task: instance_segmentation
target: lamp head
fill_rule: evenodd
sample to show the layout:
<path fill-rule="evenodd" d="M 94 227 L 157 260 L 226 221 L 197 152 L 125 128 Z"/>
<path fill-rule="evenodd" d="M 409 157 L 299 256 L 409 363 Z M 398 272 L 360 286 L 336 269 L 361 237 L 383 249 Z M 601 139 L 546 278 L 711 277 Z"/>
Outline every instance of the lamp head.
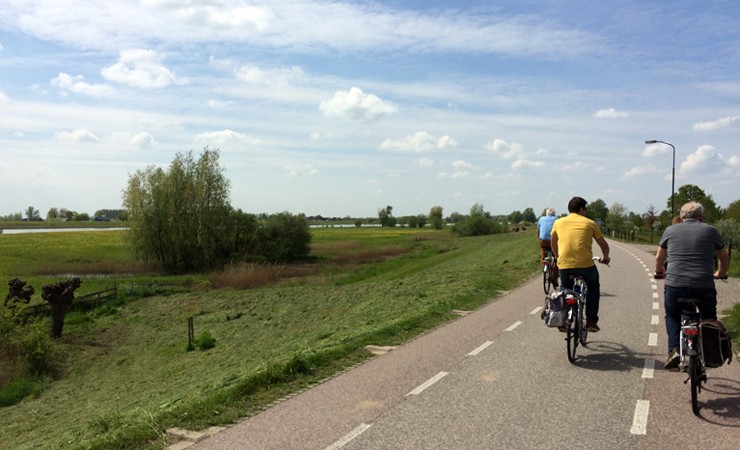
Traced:
<path fill-rule="evenodd" d="M 658 142 L 657 140 L 647 140 L 646 139 L 645 144 L 651 145 L 649 144 L 654 144 Z"/>

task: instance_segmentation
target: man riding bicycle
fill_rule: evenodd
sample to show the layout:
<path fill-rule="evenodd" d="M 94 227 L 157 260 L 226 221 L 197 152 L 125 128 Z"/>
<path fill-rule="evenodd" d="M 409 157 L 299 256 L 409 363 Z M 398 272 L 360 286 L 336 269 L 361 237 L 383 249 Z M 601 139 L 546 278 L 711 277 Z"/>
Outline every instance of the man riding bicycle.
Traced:
<path fill-rule="evenodd" d="M 553 253 L 556 258 L 560 273 L 561 286 L 566 289 L 572 289 L 574 283 L 571 276 L 578 275 L 582 276 L 587 286 L 586 313 L 588 332 L 599 332 L 598 319 L 600 292 L 599 273 L 594 263 L 592 249 L 592 240 L 596 241 L 603 253 L 598 262 L 609 265 L 610 259 L 609 254 L 610 250 L 609 246 L 597 224 L 586 216 L 587 201 L 580 197 L 573 197 L 568 204 L 569 215 L 556 220 L 551 231 L 551 241 Z"/>
<path fill-rule="evenodd" d="M 548 208 L 543 216 L 539 218 L 537 224 L 539 243 L 541 250 L 541 263 L 544 264 L 547 251 L 552 253 L 551 236 L 551 232 L 553 225 L 557 218 L 555 210 L 552 208 Z M 552 278 L 553 287 L 557 289 L 558 287 L 558 280 L 559 274 L 557 265 L 553 261 L 552 265 L 553 269 L 552 274 Z"/>
<path fill-rule="evenodd" d="M 699 310 L 702 319 L 716 319 L 717 295 L 713 279 L 726 277 L 729 263 L 729 255 L 720 234 L 716 228 L 703 222 L 703 206 L 695 201 L 682 205 L 680 212 L 680 222 L 668 227 L 661 238 L 655 259 L 655 277 L 666 277 L 664 293 L 665 316 L 669 355 L 664 368 L 671 370 L 677 369 L 680 362 L 679 347 L 682 305 L 678 303 L 678 298 L 700 298 Z M 714 272 L 714 259 L 716 255 L 718 267 Z M 668 265 L 667 274 L 663 266 L 667 259 Z"/>

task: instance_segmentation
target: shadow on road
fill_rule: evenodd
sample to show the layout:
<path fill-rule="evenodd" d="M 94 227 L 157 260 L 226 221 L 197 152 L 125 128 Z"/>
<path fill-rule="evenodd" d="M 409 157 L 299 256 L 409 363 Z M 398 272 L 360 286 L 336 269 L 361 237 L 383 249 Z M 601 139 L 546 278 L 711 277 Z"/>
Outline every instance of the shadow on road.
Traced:
<path fill-rule="evenodd" d="M 637 368 L 642 369 L 645 365 L 645 359 L 652 358 L 652 354 L 635 352 L 622 344 L 614 342 L 598 341 L 594 341 L 586 343 L 586 350 L 579 346 L 575 365 L 584 369 L 602 371 L 629 371 Z"/>
<path fill-rule="evenodd" d="M 721 426 L 728 427 L 740 428 L 740 381 L 724 378 L 712 378 L 709 371 L 709 378 L 707 384 L 702 388 L 702 392 L 699 397 L 701 405 L 700 416 L 704 421 Z"/>

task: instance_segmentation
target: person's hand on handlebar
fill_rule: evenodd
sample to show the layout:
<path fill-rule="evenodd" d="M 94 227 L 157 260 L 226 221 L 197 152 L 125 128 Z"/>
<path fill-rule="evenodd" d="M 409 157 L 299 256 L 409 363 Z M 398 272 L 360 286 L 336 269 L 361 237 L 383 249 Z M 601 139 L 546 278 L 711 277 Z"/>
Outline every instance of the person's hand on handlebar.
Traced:
<path fill-rule="evenodd" d="M 609 264 L 611 260 L 609 257 L 601 257 L 603 258 L 596 257 L 592 257 L 593 260 L 605 265 L 609 266 Z"/>

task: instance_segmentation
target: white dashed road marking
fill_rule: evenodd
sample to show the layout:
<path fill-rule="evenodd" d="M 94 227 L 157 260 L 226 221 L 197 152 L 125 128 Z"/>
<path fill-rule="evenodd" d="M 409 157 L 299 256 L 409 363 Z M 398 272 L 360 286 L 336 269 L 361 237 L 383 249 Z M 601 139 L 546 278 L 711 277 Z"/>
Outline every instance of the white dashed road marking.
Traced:
<path fill-rule="evenodd" d="M 632 434 L 639 435 L 645 435 L 647 430 L 646 429 L 649 411 L 649 400 L 637 400 L 631 431 Z"/>
<path fill-rule="evenodd" d="M 486 342 L 467 354 L 467 356 L 474 356 L 478 354 L 494 343 L 491 341 L 486 341 Z"/>
<path fill-rule="evenodd" d="M 434 384 L 448 374 L 447 372 L 440 372 L 430 379 L 407 394 L 407 396 L 412 395 L 418 395 L 426 389 Z"/>
<path fill-rule="evenodd" d="M 339 449 L 354 439 L 362 433 L 371 427 L 371 425 L 365 424 L 363 423 L 342 438 L 326 448 L 325 450 L 335 450 Z"/>
<path fill-rule="evenodd" d="M 646 358 L 645 361 L 642 376 L 642 378 L 648 379 L 652 379 L 654 376 L 654 372 L 655 360 L 651 358 Z"/>
<path fill-rule="evenodd" d="M 522 321 L 517 321 L 506 329 L 505 331 L 511 331 L 513 330 L 523 323 Z"/>
<path fill-rule="evenodd" d="M 649 333 L 648 346 L 657 346 L 658 336 L 658 334 L 656 333 Z"/>

